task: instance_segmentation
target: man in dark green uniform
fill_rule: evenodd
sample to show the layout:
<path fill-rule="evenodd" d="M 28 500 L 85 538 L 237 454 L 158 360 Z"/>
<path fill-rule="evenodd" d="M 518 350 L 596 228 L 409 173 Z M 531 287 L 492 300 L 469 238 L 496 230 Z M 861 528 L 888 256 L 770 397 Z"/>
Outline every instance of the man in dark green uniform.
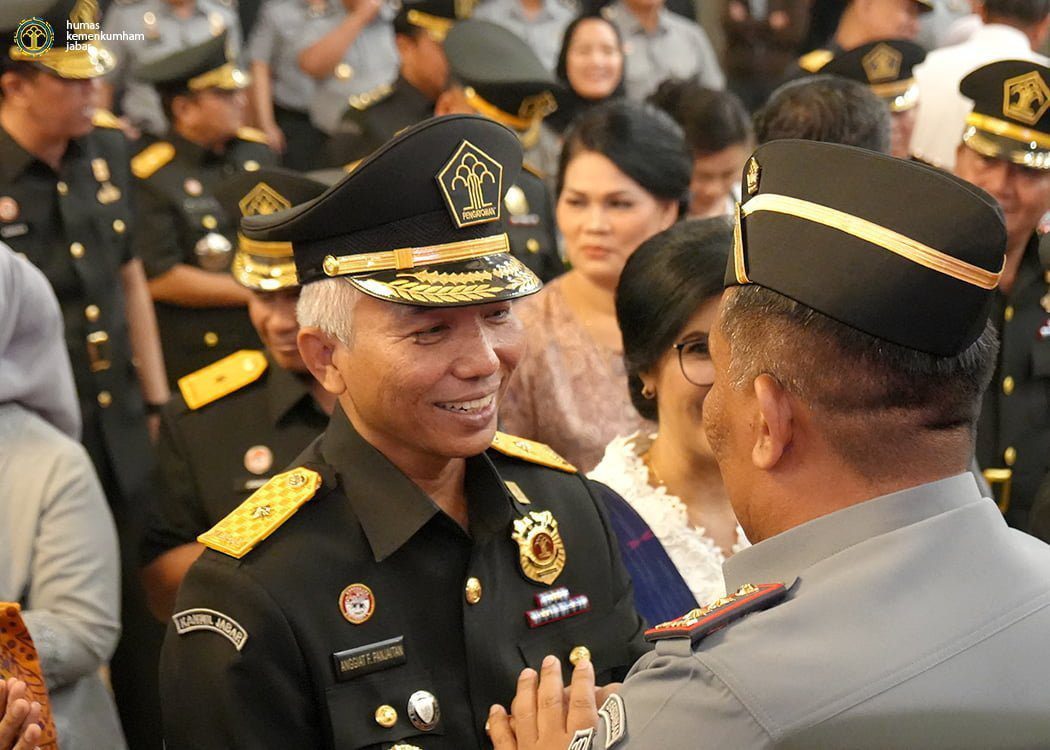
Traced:
<path fill-rule="evenodd" d="M 173 54 L 139 69 L 137 77 L 156 85 L 172 126 L 168 139 L 153 143 L 131 161 L 138 191 L 138 219 L 142 230 L 136 237 L 136 249 L 144 261 L 157 313 L 170 382 L 235 351 L 259 346 L 245 309 L 250 292 L 232 279 L 228 272 L 234 248 L 236 217 L 227 217 L 212 192 L 218 183 L 240 171 L 272 165 L 276 159 L 260 131 L 243 127 L 248 76 L 228 61 L 225 52 L 226 38 L 224 33 L 201 44 Z"/>
<path fill-rule="evenodd" d="M 166 621 L 171 614 L 175 595 L 186 571 L 203 549 L 195 538 L 223 518 L 297 456 L 324 428 L 336 400 L 307 371 L 296 346 L 298 326 L 294 310 L 300 293 L 291 250 L 287 243 L 255 242 L 242 237 L 231 268 L 236 281 L 252 291 L 248 313 L 267 351 L 241 350 L 179 380 L 180 393 L 164 409 L 158 451 L 161 485 L 143 543 L 144 578 L 154 614 Z M 323 192 L 327 185 L 279 168 L 241 173 L 217 186 L 216 196 L 229 216 L 266 214 L 308 201 Z"/>
<path fill-rule="evenodd" d="M 472 113 L 483 115 L 513 129 L 526 152 L 539 141 L 543 118 L 557 107 L 552 92 L 558 85 L 526 43 L 507 29 L 487 21 L 467 20 L 458 24 L 449 31 L 445 44 L 453 81 L 451 86 L 440 98 L 435 110 L 437 114 Z M 545 282 L 564 272 L 564 265 L 557 247 L 551 198 L 540 174 L 527 164 L 505 196 L 506 227 L 513 253 Z"/>
<path fill-rule="evenodd" d="M 498 406 L 526 341 L 511 301 L 539 290 L 540 280 L 508 252 L 501 197 L 520 170 L 521 148 L 514 133 L 484 117 L 462 116 L 431 119 L 402 134 L 316 200 L 270 216 L 245 218 L 241 228 L 252 241 L 291 242 L 301 283 L 299 349 L 312 374 L 339 400 L 328 429 L 290 466 L 199 539 L 208 547 L 183 581 L 161 659 L 167 748 L 482 748 L 489 706 L 512 696 L 519 671 L 553 651 L 571 663 L 590 658 L 601 683 L 620 678 L 643 650 L 632 590 L 599 498 L 601 491 L 546 446 L 496 432 Z"/>
<path fill-rule="evenodd" d="M 1040 260 L 1038 226 L 1042 217 L 1050 208 L 1050 69 L 1029 61 L 999 61 L 970 72 L 960 83 L 960 93 L 974 101 L 974 109 L 967 119 L 962 144 L 957 148 L 956 174 L 990 193 L 1000 203 L 1006 219 L 1007 245 L 1002 277 L 991 313 L 1000 333 L 1001 342 L 996 371 L 985 396 L 977 432 L 977 459 L 990 483 L 998 486 L 998 500 L 1011 526 L 1027 530 L 1036 490 L 1050 468 L 1050 276 L 1050 267 Z"/>
<path fill-rule="evenodd" d="M 374 91 L 352 96 L 338 132 L 331 137 L 328 147 L 330 164 L 347 164 L 370 154 L 400 131 L 434 115 L 435 102 L 448 85 L 448 64 L 442 44 L 450 28 L 460 18 L 456 13 L 465 13 L 470 4 L 451 0 L 420 0 L 403 3 L 393 22 L 396 43 L 401 63 L 398 78 L 391 84 L 385 84 Z"/>
<path fill-rule="evenodd" d="M 146 402 L 157 409 L 169 398 L 156 325 L 142 264 L 133 250 L 129 171 L 125 143 L 119 130 L 93 127 L 97 81 L 114 63 L 110 53 L 98 40 L 69 38 L 69 29 L 91 35 L 89 24 L 97 23 L 97 7 L 87 0 L 24 0 L 0 5 L 0 35 L 5 41 L 0 63 L 0 239 L 44 271 L 62 306 L 66 339 L 83 417 L 83 442 L 101 480 L 119 532 L 123 562 L 123 636 L 112 663 L 113 683 L 127 734 L 134 747 L 150 747 L 149 731 L 157 722 L 155 663 L 162 633 L 149 616 L 137 577 L 137 548 L 145 515 L 146 489 L 153 458 L 147 431 Z"/>

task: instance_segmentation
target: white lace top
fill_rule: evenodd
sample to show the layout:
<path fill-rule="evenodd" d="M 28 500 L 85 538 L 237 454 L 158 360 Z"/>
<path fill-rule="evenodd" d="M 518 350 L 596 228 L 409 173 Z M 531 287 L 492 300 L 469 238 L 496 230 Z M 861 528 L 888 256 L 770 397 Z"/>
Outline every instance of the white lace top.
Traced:
<path fill-rule="evenodd" d="M 641 457 L 649 448 L 655 436 L 643 437 L 638 433 L 616 438 L 607 445 L 602 461 L 587 475 L 592 479 L 602 482 L 622 496 L 644 520 L 661 543 L 700 605 L 725 595 L 722 567 L 725 557 L 722 551 L 706 533 L 704 528 L 689 526 L 686 506 L 679 497 L 669 494 L 664 486 L 654 487 L 649 483 L 649 471 Z M 749 546 L 743 530 L 737 525 L 737 540 L 732 549 L 733 554 Z"/>

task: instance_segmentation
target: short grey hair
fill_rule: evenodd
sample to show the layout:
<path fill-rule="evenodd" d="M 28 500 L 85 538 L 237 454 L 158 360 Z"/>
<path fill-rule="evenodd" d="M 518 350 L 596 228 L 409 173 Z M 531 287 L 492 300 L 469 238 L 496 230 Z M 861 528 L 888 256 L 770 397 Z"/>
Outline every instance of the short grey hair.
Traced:
<path fill-rule="evenodd" d="M 298 322 L 301 327 L 316 327 L 349 347 L 351 341 L 351 321 L 353 310 L 361 293 L 345 279 L 335 278 L 322 280 L 302 286 L 296 310 Z"/>

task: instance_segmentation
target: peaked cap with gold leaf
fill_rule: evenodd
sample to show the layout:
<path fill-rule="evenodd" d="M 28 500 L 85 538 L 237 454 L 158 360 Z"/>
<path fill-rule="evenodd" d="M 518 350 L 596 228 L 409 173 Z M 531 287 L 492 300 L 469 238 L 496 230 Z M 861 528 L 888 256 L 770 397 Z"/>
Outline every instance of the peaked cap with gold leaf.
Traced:
<path fill-rule="evenodd" d="M 963 78 L 959 87 L 960 93 L 974 101 L 974 108 L 967 118 L 963 141 L 968 147 L 983 155 L 1005 160 L 1035 169 L 1050 169 L 1050 68 L 1034 62 L 1018 60 L 1002 60 L 976 69 Z"/>
<path fill-rule="evenodd" d="M 872 42 L 839 54 L 819 70 L 821 74 L 831 74 L 857 81 L 868 86 L 873 93 L 884 101 L 893 112 L 901 112 L 915 107 L 918 102 L 919 91 L 913 73 L 913 68 L 923 61 L 926 54 L 923 48 L 911 41 L 900 39 L 887 39 Z"/>
<path fill-rule="evenodd" d="M 0 58 L 5 63 L 16 62 L 29 63 L 61 78 L 68 79 L 91 79 L 106 74 L 115 67 L 115 58 L 99 38 L 100 11 L 97 0 L 3 0 L 0 4 L 0 36 L 5 52 Z"/>

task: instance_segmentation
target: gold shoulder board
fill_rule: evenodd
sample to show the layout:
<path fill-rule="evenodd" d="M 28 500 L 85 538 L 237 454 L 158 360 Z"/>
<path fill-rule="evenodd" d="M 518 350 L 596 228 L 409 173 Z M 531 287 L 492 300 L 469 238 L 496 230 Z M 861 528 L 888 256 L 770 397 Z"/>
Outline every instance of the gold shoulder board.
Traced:
<path fill-rule="evenodd" d="M 258 379 L 267 369 L 268 364 L 263 352 L 254 350 L 241 350 L 199 370 L 183 377 L 178 380 L 179 389 L 189 409 L 196 410 L 242 388 Z"/>
<path fill-rule="evenodd" d="M 491 447 L 501 453 L 513 457 L 570 473 L 576 473 L 577 469 L 545 444 L 500 432 L 496 432 Z"/>
<path fill-rule="evenodd" d="M 810 73 L 816 73 L 834 58 L 834 53 L 826 49 L 818 49 L 810 52 L 799 58 L 797 62 L 800 67 Z"/>
<path fill-rule="evenodd" d="M 92 120 L 94 126 L 98 127 L 114 129 L 121 129 L 121 124 L 116 116 L 108 110 L 102 109 L 97 109 L 94 114 Z"/>
<path fill-rule="evenodd" d="M 244 126 L 239 128 L 236 133 L 237 138 L 246 141 L 264 144 L 268 143 L 265 133 L 263 131 L 256 128 Z"/>
<path fill-rule="evenodd" d="M 175 148 L 171 143 L 160 141 L 150 145 L 131 159 L 131 171 L 138 179 L 147 179 L 168 163 L 175 156 Z"/>
<path fill-rule="evenodd" d="M 314 471 L 300 467 L 293 470 L 276 475 L 210 530 L 198 537 L 197 541 L 210 548 L 235 558 L 240 559 L 269 536 L 300 509 L 306 502 L 313 498 L 322 485 L 321 475 Z"/>

